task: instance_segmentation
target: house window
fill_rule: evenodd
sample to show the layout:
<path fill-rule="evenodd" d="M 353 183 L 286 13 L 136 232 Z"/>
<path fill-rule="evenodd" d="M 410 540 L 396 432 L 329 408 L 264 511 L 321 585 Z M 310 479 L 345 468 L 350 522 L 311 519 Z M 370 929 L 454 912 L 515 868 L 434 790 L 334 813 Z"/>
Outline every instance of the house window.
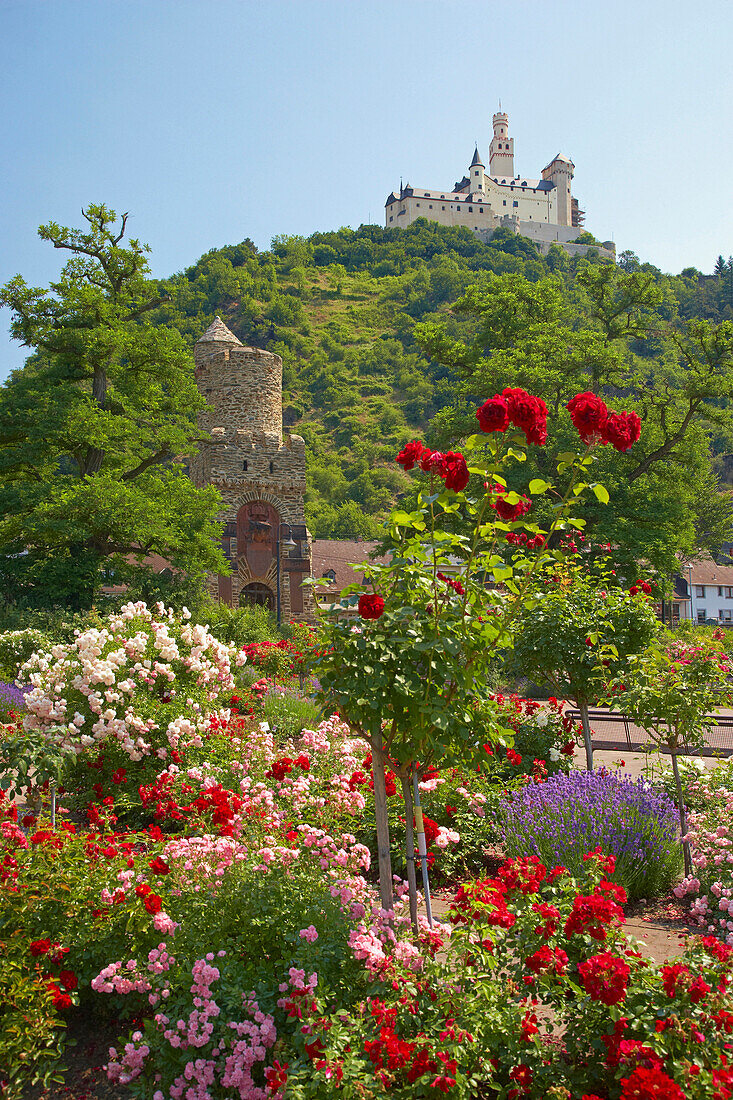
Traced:
<path fill-rule="evenodd" d="M 733 622 L 733 610 L 729 609 L 720 609 L 719 614 L 719 620 L 722 622 Z"/>
<path fill-rule="evenodd" d="M 724 589 L 725 599 L 733 599 L 733 586 L 726 586 Z"/>
<path fill-rule="evenodd" d="M 705 598 L 705 585 L 695 585 L 695 594 L 696 598 Z"/>
<path fill-rule="evenodd" d="M 718 586 L 718 597 L 721 598 L 723 597 L 723 586 Z"/>
<path fill-rule="evenodd" d="M 706 620 L 706 610 L 703 608 L 697 608 L 697 619 L 698 623 L 703 624 Z"/>

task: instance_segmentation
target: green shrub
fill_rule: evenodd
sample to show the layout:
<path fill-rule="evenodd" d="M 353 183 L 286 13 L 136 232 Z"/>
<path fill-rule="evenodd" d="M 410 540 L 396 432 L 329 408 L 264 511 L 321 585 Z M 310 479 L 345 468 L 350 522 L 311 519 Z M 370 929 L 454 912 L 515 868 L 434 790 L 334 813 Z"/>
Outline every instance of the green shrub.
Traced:
<path fill-rule="evenodd" d="M 314 728 L 320 720 L 320 708 L 309 699 L 297 693 L 274 688 L 264 699 L 262 717 L 269 725 L 278 740 L 298 738 L 303 729 Z"/>
<path fill-rule="evenodd" d="M 17 679 L 20 667 L 34 653 L 50 648 L 51 643 L 47 634 L 33 627 L 9 631 L 0 634 L 0 680 L 13 681 Z"/>

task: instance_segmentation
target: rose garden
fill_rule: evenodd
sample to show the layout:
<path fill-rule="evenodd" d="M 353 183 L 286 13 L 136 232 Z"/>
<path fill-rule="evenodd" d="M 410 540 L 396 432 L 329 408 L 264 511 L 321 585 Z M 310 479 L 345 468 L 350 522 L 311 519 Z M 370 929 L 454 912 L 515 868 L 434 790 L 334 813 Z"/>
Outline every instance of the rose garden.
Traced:
<path fill-rule="evenodd" d="M 99 1060 L 102 1095 L 162 1100 L 411 1097 L 665 1099 L 733 1096 L 733 854 L 730 840 L 733 770 L 725 763 L 700 775 L 678 753 L 703 742 L 706 715 L 727 698 L 729 667 L 722 636 L 670 633 L 656 620 L 649 579 L 616 575 L 611 545 L 594 546 L 575 510 L 583 497 L 609 501 L 592 468 L 605 447 L 626 453 L 640 436 L 637 414 L 611 411 L 594 393 L 579 393 L 562 412 L 576 428 L 577 450 L 562 453 L 552 479 L 521 480 L 526 452 L 542 448 L 554 426 L 542 399 L 508 388 L 477 409 L 477 432 L 443 454 L 412 441 L 395 459 L 417 479 L 414 507 L 393 512 L 385 527 L 386 560 L 311 629 L 239 645 L 189 614 L 133 602 L 54 638 L 27 631 L 1 634 L 2 778 L 0 1093 L 7 1098 L 62 1096 L 64 1070 L 79 1056 L 79 1034 L 118 1034 Z M 593 764 L 588 706 L 619 700 L 670 758 L 671 768 L 637 779 Z M 674 892 L 690 910 L 690 934 L 681 957 L 654 963 L 623 930 L 625 905 Z M 522 675 L 556 692 L 545 701 L 524 699 L 513 688 Z M 430 885 L 446 899 L 437 918 L 429 907 Z M 569 720 L 566 701 L 578 707 L 581 722 Z"/>

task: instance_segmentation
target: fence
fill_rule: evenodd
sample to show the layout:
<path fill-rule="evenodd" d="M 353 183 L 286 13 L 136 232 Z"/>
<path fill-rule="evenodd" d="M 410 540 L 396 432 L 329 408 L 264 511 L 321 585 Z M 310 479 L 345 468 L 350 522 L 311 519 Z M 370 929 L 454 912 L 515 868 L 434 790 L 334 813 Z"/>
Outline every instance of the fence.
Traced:
<path fill-rule="evenodd" d="M 649 734 L 643 729 L 635 724 L 631 718 L 623 713 L 600 709 L 589 709 L 589 717 L 592 733 L 593 748 L 617 751 L 640 751 L 652 741 Z M 709 715 L 710 727 L 705 737 L 705 746 L 700 750 L 694 750 L 687 746 L 682 747 L 681 752 L 685 755 L 724 757 L 733 756 L 733 717 Z M 570 709 L 565 712 L 575 721 L 580 721 L 580 711 Z M 661 751 L 666 752 L 665 746 L 661 746 Z"/>

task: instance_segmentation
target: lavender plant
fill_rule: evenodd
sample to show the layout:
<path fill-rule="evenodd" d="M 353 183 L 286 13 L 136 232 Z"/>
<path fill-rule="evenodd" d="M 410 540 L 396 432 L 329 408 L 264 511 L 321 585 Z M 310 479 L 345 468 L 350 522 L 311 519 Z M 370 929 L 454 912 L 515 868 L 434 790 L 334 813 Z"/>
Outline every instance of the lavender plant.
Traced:
<path fill-rule="evenodd" d="M 498 830 L 508 857 L 536 855 L 549 866 L 563 864 L 575 874 L 582 873 L 583 855 L 600 845 L 601 851 L 616 858 L 615 879 L 625 888 L 630 898 L 654 896 L 669 888 L 679 874 L 681 862 L 677 833 L 677 816 L 673 802 L 663 793 L 650 786 L 643 778 L 636 780 L 601 770 L 595 773 L 581 772 L 555 776 L 542 783 L 531 783 L 506 795 L 499 804 Z"/>
<path fill-rule="evenodd" d="M 11 721 L 13 715 L 20 715 L 26 711 L 25 697 L 31 686 L 18 687 L 15 683 L 0 682 L 0 723 L 5 723 Z"/>

